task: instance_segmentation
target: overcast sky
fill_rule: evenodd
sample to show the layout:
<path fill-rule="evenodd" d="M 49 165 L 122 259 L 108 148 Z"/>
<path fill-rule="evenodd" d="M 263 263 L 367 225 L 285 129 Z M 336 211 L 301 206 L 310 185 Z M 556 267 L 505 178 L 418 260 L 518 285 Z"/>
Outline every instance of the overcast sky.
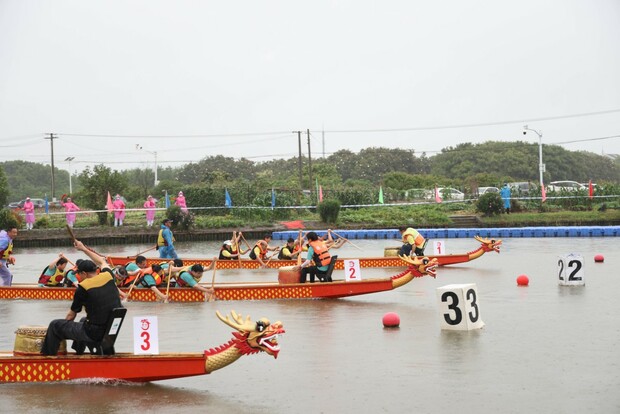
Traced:
<path fill-rule="evenodd" d="M 543 143 L 561 144 L 567 150 L 587 150 L 597 153 L 620 154 L 620 0 L 422 1 L 313 0 L 309 1 L 105 0 L 0 0 L 0 161 L 19 159 L 50 163 L 50 140 L 44 139 L 46 133 L 57 133 L 54 148 L 56 167 L 68 169 L 67 157 L 76 157 L 70 168 L 75 171 L 101 161 L 116 169 L 153 166 L 156 151 L 159 166 L 176 166 L 218 154 L 257 161 L 295 156 L 298 152 L 297 130 L 303 130 L 303 154 L 307 154 L 306 129 L 310 129 L 313 157 L 345 148 L 354 151 L 373 146 L 408 148 L 429 155 L 462 142 L 480 143 L 490 140 L 539 142 L 536 133 L 522 134 L 524 123 L 543 133 Z"/>

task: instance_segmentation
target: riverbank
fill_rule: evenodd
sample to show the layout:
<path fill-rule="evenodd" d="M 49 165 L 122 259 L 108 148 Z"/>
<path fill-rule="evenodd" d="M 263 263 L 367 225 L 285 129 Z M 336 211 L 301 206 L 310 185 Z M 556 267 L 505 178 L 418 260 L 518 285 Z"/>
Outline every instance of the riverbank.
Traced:
<path fill-rule="evenodd" d="M 586 236 L 591 235 L 589 231 L 569 231 L 571 227 L 601 227 L 620 226 L 620 210 L 595 213 L 589 212 L 568 212 L 537 214 L 521 213 L 490 217 L 463 214 L 450 216 L 449 223 L 433 225 L 425 223 L 417 228 L 439 230 L 433 233 L 433 237 L 462 237 L 463 232 L 456 229 L 468 229 L 467 238 L 472 229 L 487 229 L 483 232 L 479 231 L 480 235 L 494 237 L 539 237 L 543 233 L 530 231 L 517 231 L 517 229 L 540 228 L 566 228 L 561 231 L 544 230 L 544 234 L 554 237 Z M 156 242 L 159 226 L 147 227 L 143 225 L 131 224 L 120 227 L 100 226 L 80 227 L 74 228 L 75 236 L 89 245 L 148 244 Z M 195 228 L 185 231 L 173 228 L 176 239 L 180 241 L 222 241 L 231 237 L 233 231 L 242 231 L 247 239 L 260 239 L 265 233 L 282 232 L 289 230 L 284 222 L 277 222 L 270 226 L 243 226 L 236 228 Z M 15 247 L 56 247 L 71 246 L 71 241 L 65 227 L 44 229 L 21 230 L 15 242 Z M 330 227 L 341 230 L 376 230 L 395 229 L 401 224 L 387 220 L 383 223 L 342 222 L 335 225 L 329 225 L 320 221 L 300 220 L 305 230 L 323 230 Z M 593 235 L 613 236 L 602 231 L 596 230 Z M 507 230 L 505 232 L 489 231 L 494 228 Z M 378 238 L 375 233 L 369 238 Z M 415 227 L 413 223 L 404 223 Z M 394 238 L 383 236 L 379 238 Z"/>

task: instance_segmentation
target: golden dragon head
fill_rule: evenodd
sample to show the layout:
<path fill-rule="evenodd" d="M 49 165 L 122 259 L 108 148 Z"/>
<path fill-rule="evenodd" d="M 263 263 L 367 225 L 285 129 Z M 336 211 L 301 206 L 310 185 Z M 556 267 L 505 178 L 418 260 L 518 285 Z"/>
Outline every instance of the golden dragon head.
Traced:
<path fill-rule="evenodd" d="M 438 266 L 438 262 L 437 258 L 430 259 L 427 257 L 414 256 L 412 257 L 401 255 L 400 258 L 411 266 L 416 273 L 419 273 L 419 276 L 428 275 L 435 277 L 436 275 L 436 269 Z"/>
<path fill-rule="evenodd" d="M 484 251 L 487 252 L 495 251 L 499 253 L 502 242 L 502 240 L 487 239 L 483 239 L 483 238 L 477 235 L 473 237 L 482 244 L 481 245 L 481 246 Z"/>
<path fill-rule="evenodd" d="M 216 313 L 217 317 L 223 322 L 238 331 L 233 333 L 234 337 L 234 347 L 238 349 L 244 355 L 256 353 L 263 351 L 276 358 L 280 349 L 278 342 L 278 335 L 285 333 L 282 323 L 279 321 L 272 323 L 266 318 L 262 318 L 253 323 L 249 315 L 244 321 L 242 315 L 238 314 L 233 310 L 230 314 L 232 320 L 227 316 L 222 316 L 218 310 Z"/>

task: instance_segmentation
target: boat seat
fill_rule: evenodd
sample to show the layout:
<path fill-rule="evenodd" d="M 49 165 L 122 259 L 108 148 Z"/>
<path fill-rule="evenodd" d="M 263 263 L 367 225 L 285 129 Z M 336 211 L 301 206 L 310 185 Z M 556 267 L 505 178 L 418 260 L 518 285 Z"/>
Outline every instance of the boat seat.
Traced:
<path fill-rule="evenodd" d="M 121 307 L 119 308 L 113 308 L 106 323 L 106 332 L 103 338 L 100 342 L 83 342 L 81 349 L 76 349 L 76 354 L 82 354 L 85 348 L 87 347 L 92 355 L 114 355 L 115 353 L 114 345 L 119 332 L 127 312 L 126 308 Z"/>
<path fill-rule="evenodd" d="M 327 271 L 322 277 L 321 281 L 327 282 L 331 282 L 332 278 L 331 277 L 338 257 L 339 256 L 335 255 L 331 257 L 330 265 L 329 263 Z"/>

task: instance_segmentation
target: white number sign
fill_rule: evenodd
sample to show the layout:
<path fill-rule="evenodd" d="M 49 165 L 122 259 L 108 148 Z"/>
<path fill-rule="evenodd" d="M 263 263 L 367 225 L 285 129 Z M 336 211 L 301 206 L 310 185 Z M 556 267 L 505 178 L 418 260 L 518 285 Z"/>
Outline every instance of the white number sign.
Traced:
<path fill-rule="evenodd" d="M 560 256 L 558 260 L 558 283 L 561 285 L 571 286 L 580 285 L 585 285 L 585 273 L 583 264 L 584 262 L 583 257 L 577 254 L 568 254 L 570 255 Z"/>
<path fill-rule="evenodd" d="M 361 273 L 359 259 L 345 259 L 344 261 L 345 281 L 357 281 L 361 280 Z"/>
<path fill-rule="evenodd" d="M 446 247 L 445 240 L 433 240 L 433 255 L 443 255 L 447 254 L 446 251 Z"/>
<path fill-rule="evenodd" d="M 156 316 L 137 316 L 133 318 L 134 334 L 134 354 L 149 354 L 154 355 L 159 354 L 158 333 L 158 321 Z"/>

